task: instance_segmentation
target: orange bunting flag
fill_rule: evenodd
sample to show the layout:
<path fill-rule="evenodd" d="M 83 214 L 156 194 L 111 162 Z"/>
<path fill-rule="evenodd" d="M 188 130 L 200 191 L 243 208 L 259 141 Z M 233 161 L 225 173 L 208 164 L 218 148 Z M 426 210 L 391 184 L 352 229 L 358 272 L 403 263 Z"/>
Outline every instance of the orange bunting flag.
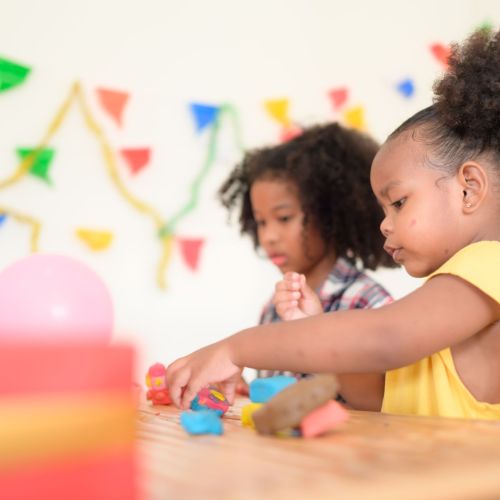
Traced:
<path fill-rule="evenodd" d="M 75 231 L 78 238 L 85 243 L 88 248 L 94 251 L 101 251 L 107 249 L 110 245 L 113 239 L 113 234 L 108 231 L 103 231 L 81 228 L 80 228 Z"/>
<path fill-rule="evenodd" d="M 444 45 L 440 43 L 435 43 L 430 46 L 430 50 L 434 56 L 437 61 L 440 62 L 444 69 L 448 69 L 448 62 L 451 52 L 451 50 L 449 46 Z"/>
<path fill-rule="evenodd" d="M 282 99 L 268 100 L 264 102 L 264 105 L 266 110 L 272 118 L 285 127 L 290 126 L 291 122 L 289 115 L 289 100 L 285 98 Z"/>
<path fill-rule="evenodd" d="M 100 103 L 104 110 L 108 113 L 118 126 L 122 127 L 122 117 L 125 105 L 128 101 L 129 95 L 128 93 L 119 91 L 101 88 L 97 88 L 96 90 Z"/>
<path fill-rule="evenodd" d="M 365 122 L 364 113 L 364 109 L 361 105 L 347 109 L 343 114 L 346 124 L 353 128 L 360 130 L 365 130 L 366 127 Z"/>
<path fill-rule="evenodd" d="M 329 96 L 335 111 L 337 111 L 343 107 L 346 102 L 348 98 L 348 89 L 344 87 L 336 88 L 329 91 L 328 94 Z"/>
<path fill-rule="evenodd" d="M 125 160 L 129 168 L 131 173 L 134 175 L 141 171 L 150 161 L 151 152 L 150 148 L 125 148 L 120 150 L 121 154 Z"/>
<path fill-rule="evenodd" d="M 185 262 L 191 270 L 196 271 L 198 267 L 198 263 L 201 249 L 204 243 L 204 239 L 200 238 L 195 239 L 181 238 L 177 238 L 177 240 L 180 245 L 181 252 Z"/>

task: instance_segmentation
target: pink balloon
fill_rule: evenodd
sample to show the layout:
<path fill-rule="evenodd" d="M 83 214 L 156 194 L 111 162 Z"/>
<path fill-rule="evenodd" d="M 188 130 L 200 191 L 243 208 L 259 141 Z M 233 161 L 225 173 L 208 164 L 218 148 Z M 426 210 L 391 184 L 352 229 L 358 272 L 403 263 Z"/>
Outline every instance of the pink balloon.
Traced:
<path fill-rule="evenodd" d="M 33 254 L 12 264 L 0 272 L 0 340 L 26 341 L 65 340 L 85 341 L 105 343 L 110 340 L 113 328 L 113 308 L 111 296 L 104 283 L 95 272 L 77 260 L 65 256 L 48 254 Z"/>

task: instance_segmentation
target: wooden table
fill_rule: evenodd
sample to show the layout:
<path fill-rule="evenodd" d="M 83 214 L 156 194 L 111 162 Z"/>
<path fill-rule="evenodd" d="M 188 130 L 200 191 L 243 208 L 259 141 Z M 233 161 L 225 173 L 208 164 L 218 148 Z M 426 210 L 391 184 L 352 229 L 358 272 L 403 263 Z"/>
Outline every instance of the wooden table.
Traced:
<path fill-rule="evenodd" d="M 399 417 L 367 412 L 350 411 L 350 421 L 326 435 L 315 439 L 264 437 L 250 429 L 242 427 L 239 418 L 241 406 L 248 401 L 241 398 L 224 418 L 224 436 L 188 436 L 179 424 L 180 411 L 172 407 L 152 407 L 146 402 L 139 407 L 138 440 L 142 486 L 145 500 L 196 499 L 238 500 L 279 499 L 374 499 L 500 499 L 500 422 L 472 421 L 418 417 Z"/>

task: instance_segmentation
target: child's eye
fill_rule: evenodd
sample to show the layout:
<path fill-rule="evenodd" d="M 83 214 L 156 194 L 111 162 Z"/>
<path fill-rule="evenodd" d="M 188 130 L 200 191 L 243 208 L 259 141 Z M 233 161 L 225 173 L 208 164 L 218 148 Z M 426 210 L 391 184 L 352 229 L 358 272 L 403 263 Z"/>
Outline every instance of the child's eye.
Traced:
<path fill-rule="evenodd" d="M 404 197 L 400 199 L 395 201 L 396 202 L 391 203 L 391 207 L 392 206 L 397 210 L 401 209 L 404 204 L 406 201 L 406 197 Z"/>
<path fill-rule="evenodd" d="M 286 216 L 282 216 L 278 217 L 279 222 L 285 223 L 291 220 L 291 216 L 287 215 Z"/>

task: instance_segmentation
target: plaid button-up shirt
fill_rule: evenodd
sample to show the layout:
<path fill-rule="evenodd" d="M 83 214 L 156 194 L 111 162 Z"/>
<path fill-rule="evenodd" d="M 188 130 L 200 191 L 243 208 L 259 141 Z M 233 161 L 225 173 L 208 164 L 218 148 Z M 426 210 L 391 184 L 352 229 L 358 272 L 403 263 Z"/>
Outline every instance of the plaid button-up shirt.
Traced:
<path fill-rule="evenodd" d="M 338 258 L 324 283 L 317 292 L 323 307 L 323 312 L 352 309 L 377 308 L 394 301 L 386 290 L 365 273 L 356 268 L 356 266 L 344 258 Z M 264 324 L 281 321 L 270 299 L 264 308 L 260 318 L 259 324 Z M 268 377 L 278 375 L 292 375 L 300 378 L 307 375 L 288 372 L 282 372 L 271 370 L 258 370 L 257 377 Z"/>

